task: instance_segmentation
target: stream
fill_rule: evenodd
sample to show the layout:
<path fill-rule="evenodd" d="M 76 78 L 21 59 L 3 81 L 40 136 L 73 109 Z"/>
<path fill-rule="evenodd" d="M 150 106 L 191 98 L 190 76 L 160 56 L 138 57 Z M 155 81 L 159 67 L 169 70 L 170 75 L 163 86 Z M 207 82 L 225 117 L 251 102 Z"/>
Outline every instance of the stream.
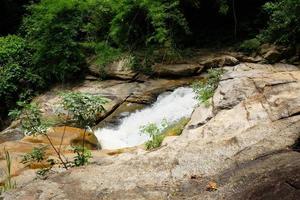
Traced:
<path fill-rule="evenodd" d="M 101 145 L 102 149 L 116 149 L 136 146 L 142 144 L 148 140 L 149 140 L 149 136 L 141 132 L 141 127 L 146 125 L 150 123 L 154 123 L 158 125 L 163 121 L 167 121 L 169 123 L 173 123 L 185 117 L 190 117 L 194 109 L 197 104 L 197 100 L 195 99 L 195 95 L 192 89 L 187 87 L 181 87 L 171 92 L 166 92 L 159 95 L 155 103 L 141 110 L 132 113 L 126 117 L 122 119 L 119 125 L 115 127 L 108 127 L 99 129 L 94 132 L 96 136 Z"/>

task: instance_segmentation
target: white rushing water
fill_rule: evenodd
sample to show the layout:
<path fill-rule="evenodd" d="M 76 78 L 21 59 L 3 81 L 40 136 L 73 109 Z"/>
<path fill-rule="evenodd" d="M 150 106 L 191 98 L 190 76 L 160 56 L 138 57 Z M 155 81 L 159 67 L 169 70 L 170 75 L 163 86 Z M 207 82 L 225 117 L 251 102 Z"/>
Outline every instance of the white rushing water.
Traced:
<path fill-rule="evenodd" d="M 189 117 L 197 104 L 197 102 L 194 97 L 195 95 L 191 88 L 181 87 L 172 92 L 164 93 L 160 95 L 155 103 L 148 107 L 136 112 L 132 113 L 121 121 L 120 125 L 114 128 L 104 128 L 96 130 L 95 134 L 99 141 L 103 149 L 115 149 L 140 145 L 149 140 L 149 136 L 140 132 L 141 126 L 144 126 L 150 123 L 154 123 L 158 125 L 165 119 L 168 123 L 173 123 L 179 120 L 184 117 Z"/>

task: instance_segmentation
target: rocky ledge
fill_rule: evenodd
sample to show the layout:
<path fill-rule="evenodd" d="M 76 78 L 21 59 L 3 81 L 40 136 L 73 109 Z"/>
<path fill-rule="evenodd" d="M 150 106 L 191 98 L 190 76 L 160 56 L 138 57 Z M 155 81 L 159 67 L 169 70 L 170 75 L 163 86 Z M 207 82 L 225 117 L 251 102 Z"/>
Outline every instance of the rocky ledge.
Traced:
<path fill-rule="evenodd" d="M 268 65 L 244 63 L 231 67 L 226 67 L 227 71 L 223 76 L 209 107 L 200 106 L 195 110 L 189 123 L 181 136 L 171 140 L 166 139 L 162 147 L 154 151 L 149 152 L 139 149 L 135 151 L 109 157 L 100 157 L 91 165 L 81 168 L 73 169 L 53 176 L 46 180 L 36 180 L 4 195 L 4 199 L 24 200 L 29 199 L 113 199 L 218 199 L 298 199 L 300 195 L 300 155 L 299 151 L 300 121 L 300 73 L 299 68 L 291 65 L 282 64 Z"/>

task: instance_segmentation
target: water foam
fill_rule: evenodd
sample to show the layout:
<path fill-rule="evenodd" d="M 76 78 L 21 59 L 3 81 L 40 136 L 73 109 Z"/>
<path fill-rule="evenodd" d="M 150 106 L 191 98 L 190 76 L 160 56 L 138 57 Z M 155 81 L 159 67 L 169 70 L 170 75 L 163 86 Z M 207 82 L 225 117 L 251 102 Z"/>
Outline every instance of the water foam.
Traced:
<path fill-rule="evenodd" d="M 114 128 L 104 128 L 96 130 L 95 134 L 99 141 L 103 149 L 116 149 L 135 146 L 142 144 L 148 140 L 149 140 L 149 136 L 140 132 L 140 127 L 151 123 L 160 124 L 164 119 L 170 123 L 175 122 L 179 120 L 184 117 L 189 117 L 193 111 L 195 106 L 197 105 L 197 101 L 194 99 L 195 95 L 191 88 L 182 87 L 170 92 L 164 93 L 160 95 L 155 103 L 148 107 L 139 111 L 132 113 L 121 121 L 120 125 Z"/>

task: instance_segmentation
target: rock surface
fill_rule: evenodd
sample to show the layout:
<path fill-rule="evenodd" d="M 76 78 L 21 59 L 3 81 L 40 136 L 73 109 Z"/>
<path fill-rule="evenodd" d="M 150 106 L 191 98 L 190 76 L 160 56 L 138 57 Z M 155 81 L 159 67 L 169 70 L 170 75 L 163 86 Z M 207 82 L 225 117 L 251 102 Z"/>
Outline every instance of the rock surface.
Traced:
<path fill-rule="evenodd" d="M 12 175 L 15 176 L 19 175 L 23 171 L 28 169 L 28 166 L 20 163 L 24 154 L 31 152 L 34 147 L 39 147 L 43 146 L 47 147 L 46 150 L 46 156 L 55 156 L 56 154 L 51 147 L 49 142 L 45 136 L 40 135 L 35 137 L 31 136 L 22 137 L 22 139 L 9 141 L 4 142 L 0 144 L 0 184 L 5 178 L 3 169 L 6 169 L 6 163 L 4 159 L 4 149 L 11 153 L 10 154 L 12 161 Z M 84 137 L 85 147 L 96 150 L 100 147 L 97 139 L 94 134 L 88 131 L 84 134 L 84 130 L 78 128 L 68 127 L 55 127 L 50 129 L 47 135 L 50 139 L 52 143 L 56 148 L 61 150 L 64 154 L 72 154 L 72 146 L 81 145 Z M 62 141 L 62 135 L 64 136 Z"/>
<path fill-rule="evenodd" d="M 159 77 L 174 77 L 193 76 L 199 74 L 204 67 L 204 66 L 197 64 L 175 64 L 171 65 L 157 64 L 152 67 L 153 74 Z"/>
<path fill-rule="evenodd" d="M 212 104 L 210 108 L 200 106 L 192 115 L 192 119 L 181 136 L 174 138 L 159 149 L 149 152 L 140 149 L 111 157 L 101 157 L 92 165 L 77 169 L 73 169 L 53 176 L 45 181 L 38 180 L 3 195 L 4 199 L 14 200 L 41 199 L 135 199 L 247 199 L 298 199 L 300 194 L 300 153 L 294 150 L 299 148 L 300 126 L 300 70 L 295 66 L 279 64 L 271 66 L 267 65 L 244 63 L 227 69 L 212 100 Z"/>
<path fill-rule="evenodd" d="M 125 58 L 122 59 L 114 62 L 105 67 L 102 71 L 100 66 L 96 63 L 98 62 L 92 60 L 90 63 L 89 68 L 89 72 L 93 75 L 97 76 L 98 77 L 104 77 L 120 79 L 125 80 L 130 80 L 134 78 L 137 74 L 137 73 L 132 70 L 128 65 L 129 60 Z"/>

